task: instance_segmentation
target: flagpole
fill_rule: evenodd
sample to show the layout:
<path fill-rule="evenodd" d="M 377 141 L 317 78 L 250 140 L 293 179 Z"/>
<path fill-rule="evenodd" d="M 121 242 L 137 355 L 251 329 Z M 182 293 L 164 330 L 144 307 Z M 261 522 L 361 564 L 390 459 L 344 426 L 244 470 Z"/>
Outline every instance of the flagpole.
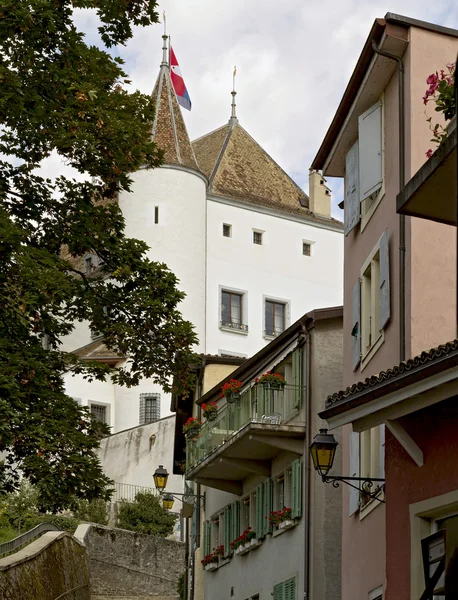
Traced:
<path fill-rule="evenodd" d="M 237 91 L 236 93 L 235 86 L 236 72 L 236 68 L 234 65 L 233 78 L 233 89 L 231 93 L 232 97 L 231 112 L 231 121 L 233 122 L 237 122 L 236 109 L 236 105 L 235 98 Z"/>
<path fill-rule="evenodd" d="M 162 61 L 161 65 L 168 65 L 167 47 L 167 43 L 166 22 L 166 15 L 164 10 L 163 13 L 164 32 L 162 37 L 163 41 L 163 46 L 162 48 L 163 52 Z"/>

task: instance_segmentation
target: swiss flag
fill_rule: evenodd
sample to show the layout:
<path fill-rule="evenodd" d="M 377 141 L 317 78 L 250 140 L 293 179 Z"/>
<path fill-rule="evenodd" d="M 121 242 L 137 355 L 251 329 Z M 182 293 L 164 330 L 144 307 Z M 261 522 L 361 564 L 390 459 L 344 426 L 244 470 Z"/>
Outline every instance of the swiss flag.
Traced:
<path fill-rule="evenodd" d="M 170 49 L 170 73 L 171 79 L 179 104 L 184 108 L 191 111 L 191 100 L 184 82 L 179 65 L 172 47 Z"/>

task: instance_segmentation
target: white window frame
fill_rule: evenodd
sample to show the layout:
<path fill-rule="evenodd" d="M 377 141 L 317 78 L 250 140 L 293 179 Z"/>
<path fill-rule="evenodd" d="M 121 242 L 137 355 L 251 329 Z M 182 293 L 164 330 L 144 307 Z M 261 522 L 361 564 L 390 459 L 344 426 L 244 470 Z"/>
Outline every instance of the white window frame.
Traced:
<path fill-rule="evenodd" d="M 109 426 L 111 426 L 111 406 L 109 403 L 105 403 L 97 401 L 88 400 L 88 404 L 89 412 L 92 412 L 92 406 L 105 407 L 106 409 L 106 419 L 105 423 Z"/>
<path fill-rule="evenodd" d="M 381 463 L 384 461 L 384 436 L 381 429 L 385 427 L 383 424 L 360 433 L 360 477 L 384 479 L 384 468 Z M 377 494 L 377 498 L 369 498 L 367 502 L 363 505 L 361 501 L 362 499 L 362 494 L 360 494 L 360 521 L 364 518 L 374 509 L 382 503 L 379 501 L 385 499 L 384 487 L 374 482 L 372 489 L 374 493 L 378 487 L 380 488 Z"/>
<path fill-rule="evenodd" d="M 219 300 L 219 306 L 218 317 L 219 329 L 222 331 L 234 333 L 244 335 L 248 335 L 248 291 L 230 287 L 220 285 L 218 294 Z M 246 325 L 247 330 L 233 328 L 222 325 L 222 293 L 225 292 L 241 295 L 242 297 L 242 325 Z"/>
<path fill-rule="evenodd" d="M 272 335 L 268 335 L 266 332 L 266 302 L 268 301 L 273 302 L 284 305 L 284 331 L 290 326 L 291 322 L 291 301 L 283 298 L 274 297 L 269 295 L 263 295 L 262 301 L 263 303 L 263 335 L 264 339 L 271 340 L 277 337 L 282 334 Z"/>
<path fill-rule="evenodd" d="M 361 358 L 360 369 L 361 373 L 384 342 L 385 336 L 385 330 L 379 328 L 380 320 L 380 249 L 381 237 L 362 266 L 360 271 L 361 291 L 360 314 L 361 342 Z M 369 284 L 367 273 L 371 268 L 371 279 Z M 370 337 L 370 345 L 366 344 Z"/>

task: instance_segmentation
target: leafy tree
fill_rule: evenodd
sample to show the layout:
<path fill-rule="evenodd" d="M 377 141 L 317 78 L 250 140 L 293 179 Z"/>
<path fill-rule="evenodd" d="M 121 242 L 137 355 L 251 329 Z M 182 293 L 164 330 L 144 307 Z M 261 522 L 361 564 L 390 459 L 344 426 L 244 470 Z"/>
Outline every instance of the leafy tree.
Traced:
<path fill-rule="evenodd" d="M 17 529 L 19 534 L 24 528 L 24 524 L 31 515 L 35 515 L 37 511 L 36 507 L 37 503 L 37 492 L 35 488 L 29 484 L 26 480 L 22 480 L 18 490 L 14 493 L 6 495 L 3 500 L 3 508 L 2 513 L 7 517 L 9 524 Z"/>
<path fill-rule="evenodd" d="M 17 489 L 19 469 L 38 489 L 38 507 L 52 512 L 74 505 L 74 498 L 108 498 L 107 481 L 95 453 L 100 438 L 109 431 L 64 393 L 63 374 L 69 372 L 100 380 L 110 376 L 116 384 L 134 385 L 147 376 L 170 392 L 172 377 L 175 391 L 185 394 L 189 383 L 190 347 L 197 341 L 191 324 L 183 319 L 177 307 L 183 298 L 174 275 L 163 265 L 147 259 L 145 243 L 125 237 L 123 218 L 117 203 L 118 192 L 130 190 L 132 173 L 141 167 L 150 168 L 160 165 L 162 153 L 150 139 L 154 110 L 151 97 L 125 90 L 126 76 L 120 58 L 112 58 L 106 50 L 87 45 L 72 18 L 74 8 L 94 8 L 101 22 L 99 31 L 106 48 L 126 43 L 132 36 L 132 27 L 157 23 L 156 0 L 3 0 L 0 11 L 0 450 L 4 459 L 0 469 L 0 492 Z M 85 321 L 104 335 L 106 346 L 129 358 L 125 367 L 112 370 L 106 365 L 81 361 L 76 355 L 60 351 L 60 339 L 72 331 L 76 322 Z M 53 151 L 89 180 L 80 182 L 68 177 L 42 178 L 36 169 Z M 85 274 L 80 257 L 87 253 L 96 254 L 105 267 Z"/>
<path fill-rule="evenodd" d="M 118 527 L 141 533 L 153 535 L 160 537 L 166 537 L 173 533 L 174 525 L 179 516 L 163 509 L 160 498 L 153 494 L 146 492 L 137 492 L 134 502 L 121 501 L 118 513 Z"/>
<path fill-rule="evenodd" d="M 73 510 L 74 517 L 80 520 L 103 525 L 108 525 L 108 516 L 107 503 L 101 499 L 96 499 L 91 501 L 84 500 L 80 500 L 77 505 L 76 509 Z"/>

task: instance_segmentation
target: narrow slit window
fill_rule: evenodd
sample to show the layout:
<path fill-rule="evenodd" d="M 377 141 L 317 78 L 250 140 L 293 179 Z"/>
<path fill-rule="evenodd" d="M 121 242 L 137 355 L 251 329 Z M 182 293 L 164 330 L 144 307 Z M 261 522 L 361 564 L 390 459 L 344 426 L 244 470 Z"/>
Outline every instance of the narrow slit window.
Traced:
<path fill-rule="evenodd" d="M 159 207 L 157 206 L 155 206 L 154 211 L 154 223 L 157 224 L 159 223 Z"/>
<path fill-rule="evenodd" d="M 303 242 L 303 255 L 306 256 L 311 256 L 311 243 L 305 242 Z"/>
<path fill-rule="evenodd" d="M 262 232 L 257 231 L 253 231 L 253 243 L 257 245 L 262 245 L 262 239 L 263 235 Z"/>
<path fill-rule="evenodd" d="M 226 237 L 232 237 L 232 226 L 229 224 L 223 224 L 223 236 Z"/>

